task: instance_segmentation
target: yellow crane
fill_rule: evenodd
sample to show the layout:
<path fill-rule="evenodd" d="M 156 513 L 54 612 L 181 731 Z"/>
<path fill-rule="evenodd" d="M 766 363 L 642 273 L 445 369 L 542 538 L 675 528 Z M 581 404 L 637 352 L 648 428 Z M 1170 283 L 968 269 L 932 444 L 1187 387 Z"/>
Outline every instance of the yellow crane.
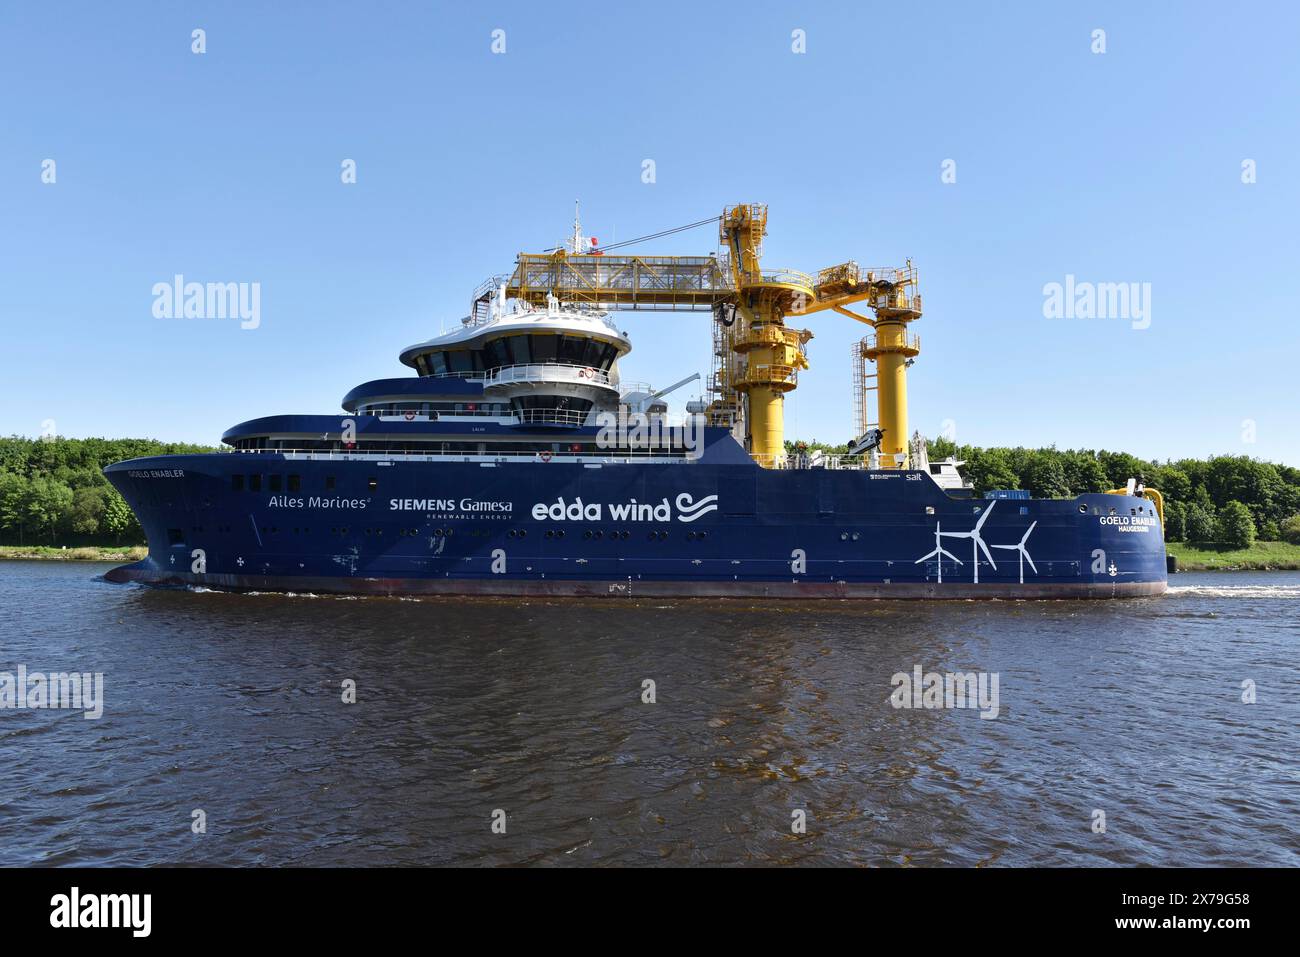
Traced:
<path fill-rule="evenodd" d="M 610 310 L 710 311 L 713 316 L 713 368 L 708 387 L 711 399 L 707 413 L 712 423 L 741 427 L 741 437 L 757 462 L 771 468 L 784 460 L 784 396 L 797 387 L 797 371 L 808 368 L 806 345 L 813 333 L 786 326 L 786 318 L 831 310 L 871 326 L 874 331 L 855 346 L 859 356 L 876 367 L 877 423 L 882 432 L 881 465 L 887 468 L 907 468 L 908 444 L 906 369 L 919 351 L 919 339 L 907 332 L 907 325 L 922 315 L 915 267 L 862 268 L 852 261 L 820 270 L 815 276 L 789 269 L 762 268 L 762 239 L 767 234 L 767 207 L 758 203 L 727 206 L 718 220 L 723 256 L 640 256 L 581 251 L 579 227 L 570 246 L 539 254 L 519 253 L 511 275 L 484 283 L 475 294 L 472 314 L 486 314 L 495 287 L 503 282 L 507 296 L 540 306 L 552 295 L 563 301 Z M 847 308 L 856 303 L 868 308 L 870 316 Z M 855 384 L 865 397 L 863 381 Z"/>

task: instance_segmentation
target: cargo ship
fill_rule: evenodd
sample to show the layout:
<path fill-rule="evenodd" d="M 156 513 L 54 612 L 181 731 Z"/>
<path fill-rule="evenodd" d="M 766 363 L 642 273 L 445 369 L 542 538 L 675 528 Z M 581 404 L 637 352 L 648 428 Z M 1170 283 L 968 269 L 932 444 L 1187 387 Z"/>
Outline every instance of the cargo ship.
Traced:
<path fill-rule="evenodd" d="M 139 518 L 148 540 L 148 557 L 107 573 L 109 581 L 241 590 L 397 595 L 811 598 L 1108 598 L 1159 595 L 1168 587 L 1160 494 L 1132 480 L 1122 489 L 1064 499 L 1035 499 L 1016 489 L 975 494 L 954 460 L 930 462 L 924 439 L 907 433 L 906 374 L 920 347 L 907 325 L 922 315 L 914 268 L 862 269 L 852 261 L 812 274 L 762 269 L 759 259 L 767 208 L 743 204 L 716 216 L 724 251 L 703 258 L 619 255 L 582 236 L 578 221 L 567 244 L 542 254 L 519 254 L 513 272 L 482 283 L 458 329 L 404 348 L 399 360 L 415 374 L 363 383 L 344 396 L 340 415 L 271 415 L 238 424 L 221 437 L 229 451 L 143 458 L 112 464 L 104 472 Z M 807 365 L 808 332 L 786 326 L 791 317 L 834 311 L 872 326 L 853 352 L 857 438 L 842 456 L 785 448 L 781 403 Z M 700 376 L 658 390 L 621 375 L 633 344 L 612 313 L 626 309 L 708 311 L 713 325 L 714 358 L 705 390 L 679 417 L 670 416 L 666 395 Z"/>

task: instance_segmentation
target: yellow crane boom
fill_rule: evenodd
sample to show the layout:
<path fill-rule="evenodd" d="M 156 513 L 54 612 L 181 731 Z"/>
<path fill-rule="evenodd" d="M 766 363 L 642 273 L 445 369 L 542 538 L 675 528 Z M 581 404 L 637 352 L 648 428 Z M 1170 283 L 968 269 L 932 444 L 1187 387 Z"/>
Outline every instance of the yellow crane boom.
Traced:
<path fill-rule="evenodd" d="M 507 296 L 540 306 L 552 295 L 563 301 L 608 310 L 710 311 L 714 322 L 714 368 L 709 381 L 711 421 L 744 425 L 744 442 L 759 463 L 771 467 L 784 457 L 784 396 L 797 387 L 797 371 L 807 368 L 806 345 L 813 333 L 785 326 L 785 318 L 831 310 L 874 327 L 857 346 L 861 357 L 874 363 L 877 370 L 878 425 L 882 430 L 882 466 L 906 468 L 908 449 L 906 369 L 919 350 L 919 338 L 906 332 L 908 324 L 922 315 L 915 267 L 861 268 L 853 261 L 823 269 L 814 276 L 793 270 L 762 268 L 762 240 L 767 231 L 767 207 L 758 203 L 727 206 L 719 220 L 719 239 L 726 252 L 723 256 L 644 256 L 577 253 L 565 248 L 542 254 L 519 253 L 512 274 L 501 278 Z M 489 281 L 476 292 L 472 312 L 485 312 L 497 281 Z M 864 304 L 871 316 L 849 310 L 854 304 Z"/>

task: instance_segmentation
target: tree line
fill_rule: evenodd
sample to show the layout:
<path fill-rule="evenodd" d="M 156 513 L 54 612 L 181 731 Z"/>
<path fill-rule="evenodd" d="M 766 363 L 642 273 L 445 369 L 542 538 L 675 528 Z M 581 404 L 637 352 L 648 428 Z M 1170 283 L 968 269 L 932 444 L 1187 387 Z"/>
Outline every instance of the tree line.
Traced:
<path fill-rule="evenodd" d="M 960 471 L 973 482 L 977 495 L 993 489 L 1027 489 L 1034 497 L 1063 498 L 1124 487 L 1130 477 L 1160 491 L 1164 497 L 1167 540 L 1245 548 L 1257 539 L 1300 543 L 1300 469 L 1241 456 L 1218 455 L 1204 459 L 1146 460 L 1124 452 L 993 447 L 980 448 L 940 438 L 928 441 L 931 462 L 951 456 L 966 462 Z M 845 453 L 848 446 L 787 442 L 787 453 L 818 448 L 829 453 Z"/>
<path fill-rule="evenodd" d="M 210 447 L 145 439 L 71 439 L 54 437 L 33 439 L 14 436 L 0 439 L 0 543 L 14 545 L 54 544 L 69 545 L 105 545 L 144 544 L 144 534 L 127 504 L 101 473 L 104 466 L 127 459 L 155 455 L 213 451 Z"/>

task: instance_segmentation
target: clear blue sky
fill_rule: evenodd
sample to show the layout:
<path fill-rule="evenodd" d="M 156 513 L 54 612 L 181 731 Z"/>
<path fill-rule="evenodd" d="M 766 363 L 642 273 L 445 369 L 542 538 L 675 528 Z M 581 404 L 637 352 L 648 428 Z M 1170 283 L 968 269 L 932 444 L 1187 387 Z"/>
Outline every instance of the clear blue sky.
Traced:
<path fill-rule="evenodd" d="M 1300 13 L 1290 4 L 653 3 L 649 4 L 91 3 L 0 6 L 0 317 L 5 341 L 0 433 L 38 434 L 47 419 L 65 436 L 138 436 L 209 442 L 238 420 L 279 412 L 336 412 L 342 395 L 362 380 L 405 373 L 395 354 L 464 314 L 474 284 L 566 236 L 574 197 L 582 197 L 586 229 L 606 243 L 705 218 L 738 201 L 770 204 L 766 264 L 812 270 L 842 261 L 918 264 L 927 312 L 914 328 L 924 347 L 910 378 L 912 425 L 933 436 L 951 418 L 960 442 L 1124 449 L 1148 457 L 1241 453 L 1300 465 L 1297 395 L 1300 177 Z M 865 329 L 833 314 L 809 318 L 811 368 L 787 406 L 788 436 L 842 442 L 851 431 L 849 346 Z M 708 367 L 708 323 L 702 314 L 625 314 L 635 346 L 624 377 L 664 384 Z M 179 273 L 192 280 L 261 283 L 261 327 L 153 318 L 151 287 Z M 1070 274 L 1082 281 L 1151 283 L 1151 322 L 1044 319 L 1042 286 Z M 717 237 L 706 228 L 642 248 L 645 253 L 707 254 Z M 356 160 L 358 184 L 340 183 L 340 163 Z M 207 30 L 207 53 L 191 53 L 192 29 Z M 806 30 L 807 53 L 791 53 L 791 30 Z M 493 29 L 506 30 L 506 54 L 490 52 Z M 1257 162 L 1257 183 L 1241 183 L 1242 160 Z M 41 183 L 43 160 L 57 161 L 57 183 Z M 957 183 L 941 183 L 943 160 L 956 160 Z M 656 161 L 657 183 L 640 181 L 645 158 Z M 1106 53 L 1090 52 L 1096 28 L 1106 30 Z M 1243 420 L 1254 420 L 1257 440 L 1243 443 Z"/>

